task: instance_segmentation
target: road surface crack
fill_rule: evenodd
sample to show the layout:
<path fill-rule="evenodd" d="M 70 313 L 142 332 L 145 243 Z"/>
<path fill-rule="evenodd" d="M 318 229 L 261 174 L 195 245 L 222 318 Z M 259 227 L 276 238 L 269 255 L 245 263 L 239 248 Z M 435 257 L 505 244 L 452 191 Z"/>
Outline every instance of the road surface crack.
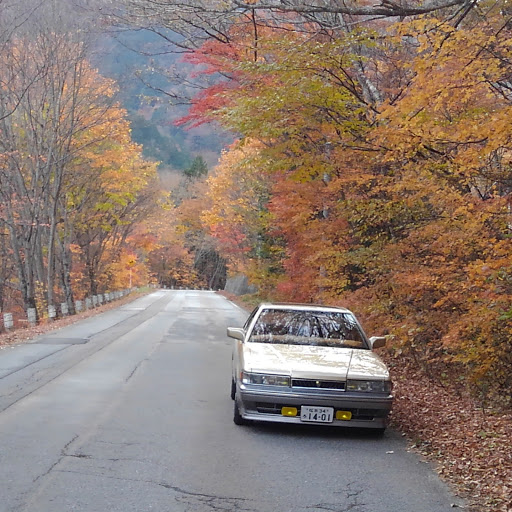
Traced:
<path fill-rule="evenodd" d="M 63 459 L 63 458 L 67 456 L 65 452 L 66 452 L 67 448 L 79 437 L 76 433 L 71 439 L 71 440 L 66 443 L 62 449 L 59 457 L 45 472 L 37 476 L 33 481 L 34 484 L 51 473 L 54 469 Z"/>
<path fill-rule="evenodd" d="M 254 511 L 254 508 L 247 508 L 242 505 L 252 500 L 246 498 L 242 498 L 219 496 L 184 490 L 179 487 L 164 483 L 158 484 L 179 494 L 175 501 L 177 501 L 196 506 L 200 504 L 207 507 L 212 510 L 217 511 L 224 511 L 228 512 L 241 511 L 249 512 Z"/>
<path fill-rule="evenodd" d="M 176 494 L 175 500 L 186 505 L 193 507 L 193 510 L 199 510 L 198 507 L 201 506 L 213 511 L 223 512 L 257 512 L 258 508 L 243 506 L 253 501 L 246 498 L 218 496 L 198 492 L 188 491 L 179 487 L 163 482 L 125 477 L 111 476 L 94 472 L 73 470 L 58 469 L 56 472 L 66 474 L 72 474 L 96 477 L 103 479 L 134 482 L 144 484 L 156 485 L 172 491 Z"/>
<path fill-rule="evenodd" d="M 344 496 L 340 499 L 344 502 L 335 504 L 329 503 L 321 503 L 307 507 L 309 510 L 335 512 L 364 512 L 366 509 L 364 503 L 359 502 L 359 498 L 363 493 L 363 489 L 353 490 L 350 488 L 354 485 L 354 481 L 348 484 L 347 489 L 343 492 L 339 492 Z"/>
<path fill-rule="evenodd" d="M 128 376 L 125 380 L 125 383 L 128 383 L 130 380 L 141 366 L 145 362 L 149 360 L 146 358 L 145 358 L 136 365 L 133 370 Z"/>

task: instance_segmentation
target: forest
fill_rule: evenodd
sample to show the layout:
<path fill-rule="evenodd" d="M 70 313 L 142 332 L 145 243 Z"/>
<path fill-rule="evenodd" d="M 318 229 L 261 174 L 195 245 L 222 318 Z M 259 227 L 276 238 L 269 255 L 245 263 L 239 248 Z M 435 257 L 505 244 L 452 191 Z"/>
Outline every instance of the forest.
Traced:
<path fill-rule="evenodd" d="M 19 317 L 32 308 L 41 322 L 48 318 L 48 307 L 65 303 L 69 312 L 74 313 L 75 299 L 157 281 L 152 266 L 157 266 L 163 258 L 158 252 L 175 237 L 169 190 L 162 189 L 157 170 L 158 162 L 145 158 L 142 147 L 133 141 L 126 109 L 120 104 L 119 83 L 100 74 L 93 63 L 97 49 L 98 12 L 84 4 L 77 20 L 75 9 L 81 7 L 64 2 L 1 2 L 0 71 L 0 309 Z M 177 250 L 176 260 L 183 255 Z"/>
<path fill-rule="evenodd" d="M 142 153 L 144 157 L 158 162 L 159 175 L 179 174 L 192 165 L 194 158 L 200 154 L 209 166 L 215 165 L 222 148 L 234 140 L 231 135 L 218 127 L 207 125 L 193 129 L 175 124 L 175 120 L 185 115 L 188 107 L 187 94 L 194 69 L 194 65 L 183 62 L 181 53 L 172 51 L 161 51 L 161 36 L 148 31 L 123 26 L 111 25 L 94 43 L 91 49 L 91 61 L 103 76 L 113 79 L 117 83 L 123 86 L 119 88 L 116 98 L 126 111 L 127 118 L 130 123 L 132 139 L 142 146 Z M 179 78 L 169 87 L 172 70 L 179 70 Z M 182 98 L 183 101 L 170 102 L 165 99 L 171 95 Z M 168 30 L 165 37 L 175 35 L 172 31 Z"/>
<path fill-rule="evenodd" d="M 36 308 L 43 319 L 48 305 L 92 293 L 153 282 L 161 285 L 222 287 L 227 275 L 246 275 L 259 292 L 252 298 L 341 304 L 357 311 L 370 331 L 387 335 L 396 354 L 407 354 L 439 379 L 456 375 L 459 383 L 484 401 L 506 407 L 511 406 L 512 249 L 512 102 L 511 47 L 512 13 L 506 1 L 478 2 L 383 3 L 380 7 L 366 2 L 190 2 L 127 0 L 120 6 L 97 0 L 68 4 L 53 1 L 44 6 L 27 0 L 26 4 L 2 3 L 0 115 L 0 307 Z M 162 44 L 152 43 L 154 52 L 174 53 L 172 69 L 159 79 L 150 106 L 160 102 L 181 109 L 175 127 L 220 126 L 236 140 L 224 148 L 216 166 L 209 167 L 200 153 L 189 159 L 170 187 L 158 173 L 158 155 L 147 155 L 134 140 L 120 85 L 93 66 L 96 31 L 122 27 L 150 31 Z M 71 12 L 82 12 L 80 28 Z"/>

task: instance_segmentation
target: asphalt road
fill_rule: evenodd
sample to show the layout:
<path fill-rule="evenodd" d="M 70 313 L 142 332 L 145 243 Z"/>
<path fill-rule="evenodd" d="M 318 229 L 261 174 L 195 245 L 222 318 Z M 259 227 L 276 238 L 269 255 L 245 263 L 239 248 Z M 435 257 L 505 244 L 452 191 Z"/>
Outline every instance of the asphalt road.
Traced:
<path fill-rule="evenodd" d="M 409 451 L 401 434 L 388 430 L 382 439 L 350 430 L 265 424 L 238 427 L 233 424 L 230 391 L 231 342 L 226 336 L 226 326 L 241 326 L 247 314 L 217 293 L 201 291 L 158 291 L 119 308 L 53 332 L 25 344 L 0 350 L 0 512 L 132 512 L 210 512 L 229 511 L 268 512 L 442 512 L 462 504 L 440 481 L 431 467 Z"/>

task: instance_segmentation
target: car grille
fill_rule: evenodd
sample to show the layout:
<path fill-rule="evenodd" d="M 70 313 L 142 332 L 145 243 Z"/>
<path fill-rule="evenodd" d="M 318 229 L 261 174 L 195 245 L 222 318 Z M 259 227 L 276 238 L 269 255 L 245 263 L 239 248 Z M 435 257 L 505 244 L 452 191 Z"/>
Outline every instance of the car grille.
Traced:
<path fill-rule="evenodd" d="M 330 381 L 307 379 L 292 379 L 292 387 L 325 389 L 345 390 L 345 382 L 335 381 Z"/>

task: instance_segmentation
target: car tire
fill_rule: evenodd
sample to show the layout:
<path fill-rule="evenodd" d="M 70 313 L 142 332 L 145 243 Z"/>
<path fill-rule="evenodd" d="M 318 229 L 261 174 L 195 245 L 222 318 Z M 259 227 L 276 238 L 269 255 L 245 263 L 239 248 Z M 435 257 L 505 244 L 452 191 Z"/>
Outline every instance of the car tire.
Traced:
<path fill-rule="evenodd" d="M 235 399 L 234 404 L 234 409 L 233 420 L 235 424 L 239 426 L 246 425 L 248 424 L 248 421 L 243 418 L 240 414 L 240 413 L 237 401 Z"/>
<path fill-rule="evenodd" d="M 234 380 L 235 379 L 232 379 L 231 384 L 231 393 L 230 395 L 232 400 L 235 400 L 236 390 L 236 384 Z"/>

